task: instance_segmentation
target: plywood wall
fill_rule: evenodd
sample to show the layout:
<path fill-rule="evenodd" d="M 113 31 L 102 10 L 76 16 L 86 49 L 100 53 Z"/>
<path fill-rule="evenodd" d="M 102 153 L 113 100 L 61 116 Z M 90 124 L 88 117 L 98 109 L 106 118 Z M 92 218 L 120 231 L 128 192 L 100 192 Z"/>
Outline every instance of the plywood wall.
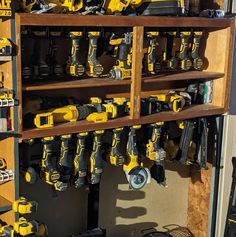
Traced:
<path fill-rule="evenodd" d="M 124 173 L 121 169 L 107 165 L 106 166 L 102 179 L 100 197 L 100 226 L 107 229 L 108 233 L 108 237 L 121 237 L 119 236 L 129 237 L 133 236 L 138 237 L 142 236 L 141 230 L 155 228 L 162 231 L 164 225 L 175 224 L 183 226 L 187 225 L 188 192 L 189 176 L 189 168 L 176 163 L 167 167 L 167 178 L 168 186 L 167 188 L 161 187 L 154 181 L 146 186 L 142 191 L 134 191 L 129 189 Z"/>

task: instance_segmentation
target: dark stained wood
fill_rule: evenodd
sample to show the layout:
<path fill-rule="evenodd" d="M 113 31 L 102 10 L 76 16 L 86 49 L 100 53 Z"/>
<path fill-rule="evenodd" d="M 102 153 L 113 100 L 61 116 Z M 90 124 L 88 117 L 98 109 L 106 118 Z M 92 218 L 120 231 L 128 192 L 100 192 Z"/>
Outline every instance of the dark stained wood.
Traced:
<path fill-rule="evenodd" d="M 188 72 L 182 72 L 174 73 L 166 75 L 161 75 L 146 77 L 143 78 L 143 82 L 144 84 L 148 83 L 152 83 L 154 82 L 156 83 L 161 82 L 172 81 L 191 80 L 196 80 L 201 79 L 199 80 L 215 79 L 220 78 L 224 76 L 224 73 L 213 72 L 199 71 L 190 71 Z"/>
<path fill-rule="evenodd" d="M 202 27 L 221 28 L 225 28 L 230 26 L 232 19 L 212 19 L 196 17 L 169 17 L 147 16 L 84 16 L 68 14 L 43 14 L 39 15 L 35 14 L 19 13 L 20 18 L 20 22 L 22 26 L 96 26 L 101 27 L 112 26 L 116 27 L 133 26 L 168 27 Z"/>
<path fill-rule="evenodd" d="M 102 87 L 107 86 L 116 86 L 127 85 L 131 84 L 131 80 L 119 80 L 105 79 L 101 79 L 97 78 L 99 79 L 85 79 L 79 80 L 59 81 L 47 81 L 36 83 L 32 83 L 23 85 L 22 90 L 25 91 L 33 91 L 52 90 L 73 89 L 80 88 Z"/>
<path fill-rule="evenodd" d="M 175 113 L 171 111 L 162 112 L 160 113 L 142 117 L 138 119 L 132 119 L 128 116 L 111 120 L 105 123 L 95 123 L 89 122 L 85 120 L 76 122 L 70 122 L 57 125 L 51 128 L 39 129 L 31 129 L 23 131 L 20 135 L 22 139 L 38 138 L 42 137 L 51 136 L 57 136 L 65 134 L 75 133 L 88 131 L 92 131 L 102 129 L 109 129 L 118 127 L 131 126 L 137 124 L 148 124 L 153 123 L 159 121 L 165 121 L 182 120 L 197 117 L 207 116 L 220 114 L 224 114 L 224 108 L 216 106 L 208 105 L 192 105 L 194 106 L 187 107 L 182 111 L 178 113 Z"/>

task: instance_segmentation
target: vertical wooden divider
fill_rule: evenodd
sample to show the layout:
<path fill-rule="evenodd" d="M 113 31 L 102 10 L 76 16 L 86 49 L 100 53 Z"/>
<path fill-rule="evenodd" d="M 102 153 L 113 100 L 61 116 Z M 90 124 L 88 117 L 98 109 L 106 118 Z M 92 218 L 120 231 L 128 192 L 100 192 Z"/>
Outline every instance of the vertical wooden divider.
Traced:
<path fill-rule="evenodd" d="M 142 69 L 143 51 L 143 47 L 144 27 L 142 26 L 135 26 L 133 29 L 133 34 L 132 55 L 132 68 L 131 87 L 131 91 L 130 100 L 131 104 L 130 111 L 130 118 L 132 119 L 136 119 L 140 118 L 140 105 L 141 93 L 142 73 Z"/>

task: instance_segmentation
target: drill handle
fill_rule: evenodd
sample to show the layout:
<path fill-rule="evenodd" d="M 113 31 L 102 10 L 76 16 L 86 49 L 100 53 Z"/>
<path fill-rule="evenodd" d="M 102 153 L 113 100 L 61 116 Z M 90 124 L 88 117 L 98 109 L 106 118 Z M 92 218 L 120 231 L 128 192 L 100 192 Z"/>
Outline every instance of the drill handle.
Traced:
<path fill-rule="evenodd" d="M 195 33 L 194 36 L 193 42 L 191 55 L 193 59 L 195 59 L 199 57 L 199 52 L 201 39 L 201 35 L 197 35 Z"/>
<path fill-rule="evenodd" d="M 77 137 L 78 137 L 77 144 L 76 154 L 74 160 L 74 165 L 76 170 L 75 171 L 79 173 L 82 172 L 86 172 L 87 174 L 87 165 L 88 163 L 85 154 L 85 146 L 86 138 L 88 135 L 88 133 L 84 133 L 82 134 L 78 134 Z"/>
<path fill-rule="evenodd" d="M 139 153 L 137 148 L 136 137 L 136 132 L 134 128 L 130 128 L 130 131 L 128 137 L 127 148 L 127 152 L 129 156 L 133 156 L 138 157 Z"/>
<path fill-rule="evenodd" d="M 152 142 L 155 149 L 156 150 L 160 149 L 160 140 L 162 129 L 158 126 L 157 125 L 153 126 L 153 127 L 151 139 L 151 143 Z"/>
<path fill-rule="evenodd" d="M 51 162 L 53 151 L 53 142 L 54 138 L 50 137 L 50 138 L 46 139 L 48 138 L 44 138 L 42 139 L 43 145 L 43 150 L 42 167 L 45 168 L 51 166 L 52 160 Z"/>
<path fill-rule="evenodd" d="M 181 137 L 179 146 L 181 151 L 180 163 L 185 164 L 187 163 L 187 159 L 189 147 L 193 138 L 194 126 L 194 121 L 188 120 L 187 119 L 184 123 L 184 128 Z"/>
<path fill-rule="evenodd" d="M 88 61 L 90 64 L 94 64 L 97 60 L 97 46 L 98 36 L 89 36 L 89 46 L 88 57 Z"/>
<path fill-rule="evenodd" d="M 59 164 L 61 167 L 66 167 L 70 168 L 71 166 L 70 162 L 69 161 L 69 148 L 71 135 L 66 135 L 61 137 L 61 151 L 60 155 Z"/>
<path fill-rule="evenodd" d="M 189 43 L 190 37 L 189 35 L 181 34 L 181 43 L 179 57 L 182 60 L 188 58 L 189 48 Z"/>
<path fill-rule="evenodd" d="M 79 59 L 80 53 L 80 42 L 82 38 L 82 36 L 77 36 L 75 37 L 73 36 L 71 37 L 72 41 L 71 57 L 71 61 L 72 65 L 75 64 L 77 64 Z"/>
<path fill-rule="evenodd" d="M 127 68 L 129 67 L 128 62 L 128 57 L 130 53 L 131 49 L 131 45 L 123 43 L 122 43 L 119 45 L 118 60 L 124 63 L 124 67 Z"/>
<path fill-rule="evenodd" d="M 148 63 L 154 64 L 157 60 L 157 54 L 156 50 L 158 45 L 157 39 L 153 37 L 151 38 L 149 38 L 148 54 Z"/>

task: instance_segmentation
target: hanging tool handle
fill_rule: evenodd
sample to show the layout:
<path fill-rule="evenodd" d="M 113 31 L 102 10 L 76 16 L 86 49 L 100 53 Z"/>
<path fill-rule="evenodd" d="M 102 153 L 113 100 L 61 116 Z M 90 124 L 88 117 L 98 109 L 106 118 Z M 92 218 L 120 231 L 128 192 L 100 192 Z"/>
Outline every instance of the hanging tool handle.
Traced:
<path fill-rule="evenodd" d="M 160 70 L 160 66 L 159 64 L 158 69 L 156 64 L 157 62 L 157 49 L 158 45 L 159 45 L 157 40 L 159 36 L 159 32 L 147 32 L 147 36 L 149 40 L 148 50 L 147 57 L 148 68 L 148 72 L 154 74 L 156 72 L 156 68 L 158 70 Z"/>
<path fill-rule="evenodd" d="M 86 132 L 82 133 L 77 134 L 77 143 L 76 154 L 74 160 L 75 173 L 78 173 L 78 177 L 75 181 L 75 184 L 76 188 L 79 188 L 85 184 L 85 178 L 87 174 L 88 166 L 88 162 L 85 153 L 85 144 L 88 133 Z"/>
<path fill-rule="evenodd" d="M 180 146 L 181 156 L 179 161 L 183 164 L 187 164 L 188 152 L 191 142 L 193 138 L 194 126 L 194 121 L 190 120 L 186 120 L 185 122 L 184 120 L 184 128 L 181 137 L 179 146 L 179 148 Z"/>
<path fill-rule="evenodd" d="M 91 184 L 96 184 L 100 182 L 101 172 L 102 174 L 103 169 L 103 165 L 102 152 L 101 147 L 102 149 L 102 137 L 104 133 L 104 130 L 96 130 L 98 131 L 94 131 L 93 148 L 92 153 L 90 159 L 90 166 L 91 180 Z"/>
<path fill-rule="evenodd" d="M 181 44 L 180 49 L 179 58 L 182 60 L 189 58 L 189 54 L 188 56 L 189 50 L 189 43 L 191 35 L 191 32 L 181 32 L 180 36 L 181 40 Z"/>
<path fill-rule="evenodd" d="M 195 59 L 199 57 L 199 53 L 200 45 L 203 33 L 204 32 L 194 32 L 194 36 L 193 40 L 192 49 L 191 55 L 193 59 Z"/>
<path fill-rule="evenodd" d="M 121 137 L 123 130 L 123 128 L 115 128 L 117 129 L 113 129 L 113 135 L 112 146 L 110 156 L 110 163 L 116 166 L 120 166 L 124 164 L 124 157 L 121 151 Z"/>
<path fill-rule="evenodd" d="M 61 149 L 59 162 L 59 166 L 64 167 L 70 168 L 71 166 L 70 162 L 69 161 L 69 147 L 71 136 L 72 135 L 62 135 L 61 138 Z"/>
<path fill-rule="evenodd" d="M 97 43 L 98 39 L 100 36 L 100 32 L 88 32 L 89 42 L 88 60 L 88 62 L 91 64 L 96 64 L 97 58 Z"/>
<path fill-rule="evenodd" d="M 52 168 L 52 161 L 53 149 L 53 145 L 54 137 L 50 136 L 52 137 L 44 137 L 42 140 L 43 146 L 43 150 L 42 167 L 44 169 L 48 169 Z"/>
<path fill-rule="evenodd" d="M 80 42 L 83 36 L 83 33 L 78 31 L 79 32 L 70 32 L 70 36 L 72 41 L 71 58 L 71 62 L 73 66 L 74 65 L 78 63 L 78 60 L 80 55 L 79 50 L 80 52 Z"/>

